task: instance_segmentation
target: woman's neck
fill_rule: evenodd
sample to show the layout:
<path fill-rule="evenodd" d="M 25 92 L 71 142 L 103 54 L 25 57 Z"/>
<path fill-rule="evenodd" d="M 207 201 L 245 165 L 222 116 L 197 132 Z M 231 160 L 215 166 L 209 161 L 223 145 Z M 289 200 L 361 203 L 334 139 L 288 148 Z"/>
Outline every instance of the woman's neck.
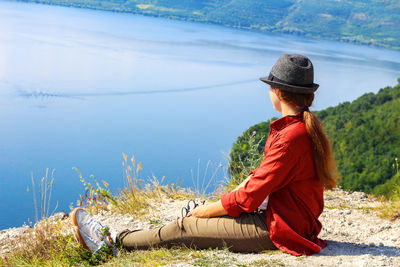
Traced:
<path fill-rule="evenodd" d="M 291 105 L 284 103 L 286 102 L 281 102 L 281 109 L 282 117 L 289 115 L 296 115 L 299 111 L 300 113 L 301 108 L 297 108 Z"/>

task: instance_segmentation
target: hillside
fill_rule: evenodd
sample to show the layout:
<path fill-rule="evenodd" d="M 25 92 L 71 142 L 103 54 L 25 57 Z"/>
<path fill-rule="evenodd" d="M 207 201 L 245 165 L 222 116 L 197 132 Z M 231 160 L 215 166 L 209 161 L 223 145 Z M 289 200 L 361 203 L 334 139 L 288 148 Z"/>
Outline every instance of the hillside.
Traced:
<path fill-rule="evenodd" d="M 396 0 L 358 0 L 350 1 L 328 0 L 324 1 L 312 0 L 271 0 L 267 1 L 259 0 L 205 0 L 201 1 L 189 0 L 182 1 L 178 0 L 52 0 L 15 0 L 13 1 L 33 2 L 38 3 L 123 12 L 191 21 L 219 24 L 231 27 L 253 30 L 263 32 L 274 32 L 292 34 L 310 37 L 358 43 L 394 49 L 400 49 L 400 2 Z"/>
<path fill-rule="evenodd" d="M 332 143 L 335 157 L 341 177 L 339 185 L 346 190 L 362 191 L 369 193 L 391 195 L 394 186 L 400 179 L 397 174 L 399 161 L 396 162 L 396 158 L 400 158 L 400 83 L 398 85 L 381 89 L 377 94 L 367 93 L 352 102 L 345 102 L 333 107 L 322 110 L 314 113 L 322 120 L 325 129 Z M 259 157 L 263 152 L 263 148 L 269 132 L 269 123 L 263 122 L 249 128 L 234 144 L 231 153 L 231 166 L 238 168 L 236 162 L 241 161 L 248 165 L 248 158 L 251 157 L 248 142 L 250 133 L 257 131 L 254 143 L 259 143 L 258 149 Z M 231 173 L 239 171 L 231 168 Z"/>

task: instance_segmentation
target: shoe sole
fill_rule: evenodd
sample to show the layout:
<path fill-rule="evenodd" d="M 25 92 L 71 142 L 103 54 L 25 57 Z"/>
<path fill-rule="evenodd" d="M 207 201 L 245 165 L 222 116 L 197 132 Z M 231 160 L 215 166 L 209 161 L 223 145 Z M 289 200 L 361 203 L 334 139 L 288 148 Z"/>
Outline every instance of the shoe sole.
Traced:
<path fill-rule="evenodd" d="M 78 210 L 83 210 L 84 212 L 84 209 L 80 208 L 75 208 L 72 212 L 71 214 L 73 227 L 73 232 L 75 237 L 80 244 L 86 249 L 90 251 L 89 247 L 86 244 L 83 238 L 80 233 L 79 228 L 79 226 L 76 218 L 76 214 Z"/>

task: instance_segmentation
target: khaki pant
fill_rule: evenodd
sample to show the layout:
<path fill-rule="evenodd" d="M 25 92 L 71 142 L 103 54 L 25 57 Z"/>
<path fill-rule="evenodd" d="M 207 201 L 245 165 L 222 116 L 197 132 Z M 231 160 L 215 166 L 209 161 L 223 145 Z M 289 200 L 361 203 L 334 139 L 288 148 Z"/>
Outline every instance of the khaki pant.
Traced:
<path fill-rule="evenodd" d="M 147 230 L 137 230 L 133 231 L 125 230 L 118 234 L 117 241 L 123 247 L 128 250 L 143 249 L 147 249 L 153 247 L 165 247 L 184 246 L 192 248 L 204 249 L 211 248 L 222 248 L 226 247 L 235 252 L 259 252 L 265 250 L 277 249 L 270 239 L 266 223 L 266 218 L 265 213 L 243 213 L 240 217 L 234 218 L 229 216 L 225 216 L 209 218 L 203 218 L 185 217 L 180 225 L 177 220 L 166 225 L 158 228 Z"/>

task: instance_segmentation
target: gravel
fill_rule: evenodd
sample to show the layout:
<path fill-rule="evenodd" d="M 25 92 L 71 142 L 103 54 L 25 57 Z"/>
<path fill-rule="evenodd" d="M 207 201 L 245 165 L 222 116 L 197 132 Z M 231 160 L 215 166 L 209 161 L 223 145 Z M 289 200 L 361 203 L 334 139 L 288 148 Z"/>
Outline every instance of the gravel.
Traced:
<path fill-rule="evenodd" d="M 251 265 L 252 262 L 264 260 L 273 264 L 281 264 L 288 266 L 400 266 L 400 222 L 379 218 L 374 208 L 383 205 L 377 199 L 362 192 L 348 192 L 338 189 L 325 192 L 325 208 L 320 217 L 323 228 L 319 237 L 328 241 L 328 246 L 318 254 L 311 256 L 305 256 L 297 257 L 277 251 L 262 253 L 233 253 L 221 250 L 221 257 L 228 257 L 238 263 L 246 263 Z M 101 221 L 112 229 L 119 231 L 126 229 L 150 229 L 172 221 L 180 215 L 180 211 L 187 201 L 166 199 L 161 203 L 152 203 L 152 212 L 138 219 L 129 215 L 113 214 L 109 211 L 102 211 L 94 217 Z M 11 252 L 10 241 L 25 233 L 29 227 L 24 226 L 17 228 L 12 228 L 0 231 L 0 257 Z M 50 219 L 61 220 L 70 230 L 70 221 L 65 213 L 57 213 Z M 190 262 L 173 266 L 192 266 Z"/>

